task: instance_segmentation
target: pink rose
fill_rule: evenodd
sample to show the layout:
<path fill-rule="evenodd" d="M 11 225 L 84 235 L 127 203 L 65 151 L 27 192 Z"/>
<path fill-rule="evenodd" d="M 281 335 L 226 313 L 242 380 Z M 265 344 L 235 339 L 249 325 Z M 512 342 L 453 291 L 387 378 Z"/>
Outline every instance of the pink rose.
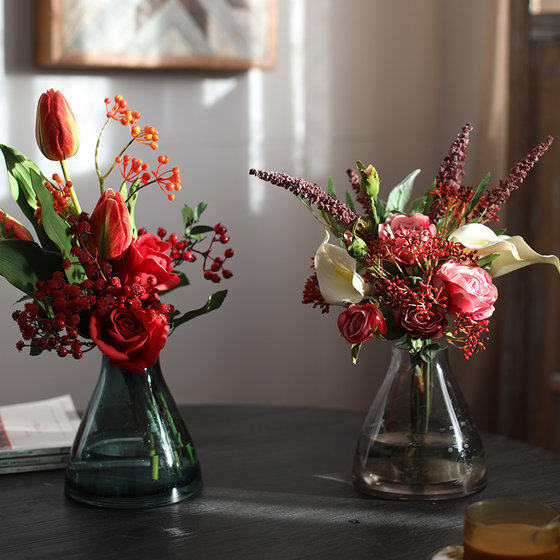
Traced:
<path fill-rule="evenodd" d="M 158 236 L 150 234 L 144 234 L 133 240 L 123 258 L 114 264 L 115 271 L 124 283 L 129 285 L 133 283 L 141 285 L 145 290 L 145 294 L 141 299 L 146 299 L 152 293 L 156 291 L 164 291 L 176 287 L 180 282 L 179 275 L 174 270 L 171 257 L 167 253 L 171 248 L 171 244 L 161 240 Z"/>
<path fill-rule="evenodd" d="M 417 262 L 422 262 L 422 245 L 426 243 L 431 237 L 435 237 L 437 233 L 435 225 L 430 223 L 428 216 L 418 213 L 411 215 L 401 213 L 391 215 L 384 223 L 378 225 L 378 238 L 384 241 L 392 241 L 393 250 L 393 254 L 398 261 L 406 265 L 411 265 Z"/>
<path fill-rule="evenodd" d="M 445 310 L 439 306 L 431 306 L 428 310 L 414 305 L 408 306 L 404 306 L 398 309 L 395 314 L 395 322 L 410 334 L 413 338 L 428 339 L 436 339 L 442 336 L 448 323 Z"/>
<path fill-rule="evenodd" d="M 99 348 L 110 360 L 110 365 L 143 373 L 144 368 L 154 365 L 157 361 L 160 352 L 166 342 L 169 329 L 169 325 L 165 316 L 149 310 L 139 309 L 115 308 L 107 314 L 93 313 L 90 319 L 90 334 L 93 340 Z"/>
<path fill-rule="evenodd" d="M 490 317 L 494 311 L 494 304 L 498 295 L 497 289 L 493 284 L 490 275 L 483 269 L 474 265 L 464 265 L 452 261 L 448 261 L 437 268 L 434 273 L 432 283 L 436 288 L 441 289 L 443 294 L 446 298 L 447 309 L 452 313 L 463 313 L 471 316 L 473 320 L 481 320 Z"/>
<path fill-rule="evenodd" d="M 337 320 L 338 327 L 342 335 L 349 343 L 354 344 L 360 343 L 365 341 L 379 333 L 383 334 L 387 332 L 387 327 L 383 315 L 379 309 L 372 304 L 368 303 L 364 305 L 351 304 L 344 312 L 340 314 Z"/>

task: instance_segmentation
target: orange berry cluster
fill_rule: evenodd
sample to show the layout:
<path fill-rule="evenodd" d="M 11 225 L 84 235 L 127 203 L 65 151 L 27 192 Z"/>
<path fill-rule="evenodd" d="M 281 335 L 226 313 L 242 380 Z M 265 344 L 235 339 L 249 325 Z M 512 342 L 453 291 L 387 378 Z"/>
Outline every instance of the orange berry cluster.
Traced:
<path fill-rule="evenodd" d="M 107 110 L 107 117 L 121 123 L 124 126 L 128 126 L 134 140 L 142 144 L 150 147 L 154 150 L 158 149 L 159 132 L 152 126 L 146 126 L 142 128 L 136 123 L 141 116 L 140 112 L 131 110 L 127 108 L 127 102 L 120 93 L 114 97 L 114 105 L 110 107 L 111 102 L 110 98 L 106 98 L 105 102 Z"/>
<path fill-rule="evenodd" d="M 70 192 L 73 185 L 71 181 L 64 182 L 60 176 L 56 173 L 52 175 L 52 180 L 57 184 L 54 185 L 48 181 L 45 181 L 44 186 L 53 195 L 53 207 L 56 213 L 62 216 L 67 216 L 69 207 L 68 200 L 71 196 Z M 40 201 L 36 199 L 37 208 L 34 213 L 34 217 L 36 218 L 39 225 L 42 226 L 41 211 Z"/>
<path fill-rule="evenodd" d="M 149 165 L 138 158 L 132 158 L 127 155 L 118 155 L 115 160 L 125 181 L 134 182 L 140 178 L 142 187 L 155 182 L 166 195 L 171 202 L 175 197 L 174 191 L 179 191 L 181 187 L 180 171 L 178 167 L 174 167 L 170 170 L 162 170 L 162 166 L 169 164 L 169 157 L 164 155 L 158 156 L 158 166 L 155 171 L 149 172 Z M 133 140 L 149 147 L 154 150 L 158 150 L 159 133 L 154 127 L 150 126 L 141 127 L 136 123 L 141 116 L 140 112 L 127 109 L 127 102 L 121 94 L 114 96 L 114 103 L 111 107 L 111 98 L 106 98 L 107 117 L 129 127 Z"/>

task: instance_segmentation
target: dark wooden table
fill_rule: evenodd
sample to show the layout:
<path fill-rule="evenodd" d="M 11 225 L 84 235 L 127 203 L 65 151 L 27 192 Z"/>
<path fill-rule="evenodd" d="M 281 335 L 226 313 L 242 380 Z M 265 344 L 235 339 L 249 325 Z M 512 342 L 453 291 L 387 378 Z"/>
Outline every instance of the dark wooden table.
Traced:
<path fill-rule="evenodd" d="M 378 500 L 357 495 L 350 483 L 351 462 L 363 414 L 352 412 L 299 408 L 232 406 L 190 406 L 181 410 L 197 446 L 203 470 L 205 486 L 202 495 L 190 501 L 150 510 L 108 510 L 81 505 L 63 497 L 64 471 L 52 471 L 0 476 L 0 556 L 1 560 L 24 559 L 151 559 L 240 559 L 247 560 L 332 559 L 421 560 L 438 547 L 461 542 L 463 512 L 471 502 L 490 497 L 513 497 L 538 500 L 560 508 L 560 455 L 492 434 L 483 434 L 489 469 L 489 487 L 472 497 L 440 502 L 407 502 Z"/>

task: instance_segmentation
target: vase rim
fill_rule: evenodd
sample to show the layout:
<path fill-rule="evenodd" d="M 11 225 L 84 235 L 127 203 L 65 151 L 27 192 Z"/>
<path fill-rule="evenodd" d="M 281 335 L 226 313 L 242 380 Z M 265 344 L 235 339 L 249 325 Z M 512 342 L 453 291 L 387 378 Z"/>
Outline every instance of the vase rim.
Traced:
<path fill-rule="evenodd" d="M 449 343 L 444 337 L 436 339 L 428 339 L 424 340 L 426 346 L 430 344 L 437 344 L 440 346 L 439 351 L 446 350 L 449 348 Z M 393 342 L 393 348 L 396 350 L 405 350 L 409 353 L 408 338 L 401 338 Z"/>

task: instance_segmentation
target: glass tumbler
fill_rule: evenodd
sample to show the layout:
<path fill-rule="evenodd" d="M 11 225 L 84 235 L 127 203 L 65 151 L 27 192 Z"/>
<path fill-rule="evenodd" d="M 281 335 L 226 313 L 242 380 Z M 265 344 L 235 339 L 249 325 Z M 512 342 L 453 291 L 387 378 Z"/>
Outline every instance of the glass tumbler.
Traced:
<path fill-rule="evenodd" d="M 464 524 L 464 560 L 560 560 L 560 513 L 552 507 L 538 502 L 510 499 L 488 499 L 470 505 L 466 510 Z"/>

